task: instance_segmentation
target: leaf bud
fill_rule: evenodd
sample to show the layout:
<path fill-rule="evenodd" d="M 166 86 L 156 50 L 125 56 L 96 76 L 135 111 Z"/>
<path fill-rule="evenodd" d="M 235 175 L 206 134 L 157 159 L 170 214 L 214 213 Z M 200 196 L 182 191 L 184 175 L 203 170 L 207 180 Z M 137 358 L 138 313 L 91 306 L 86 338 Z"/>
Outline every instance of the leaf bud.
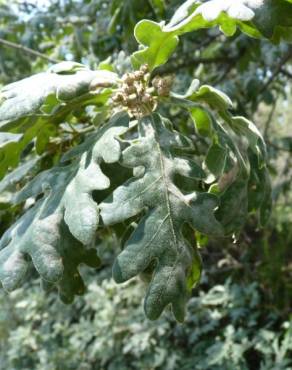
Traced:
<path fill-rule="evenodd" d="M 153 94 L 155 90 L 154 87 L 150 87 L 146 89 L 146 92 L 149 94 Z"/>
<path fill-rule="evenodd" d="M 132 94 L 128 96 L 127 100 L 131 101 L 132 102 L 136 102 L 138 99 L 136 94 Z"/>
<path fill-rule="evenodd" d="M 152 97 L 151 95 L 146 93 L 142 98 L 142 102 L 146 104 L 151 103 L 152 101 Z"/>
<path fill-rule="evenodd" d="M 136 71 L 134 72 L 135 78 L 135 79 L 139 81 L 143 80 L 144 76 L 144 73 L 141 71 Z"/>
<path fill-rule="evenodd" d="M 129 95 L 137 92 L 136 87 L 133 85 L 127 85 L 123 86 L 123 91 L 124 93 Z"/>
<path fill-rule="evenodd" d="M 140 67 L 140 71 L 144 73 L 142 74 L 147 74 L 145 73 L 149 72 L 149 68 L 148 64 L 145 64 Z"/>
<path fill-rule="evenodd" d="M 168 96 L 170 91 L 169 87 L 167 86 L 162 86 L 157 89 L 158 95 L 163 96 Z"/>
<path fill-rule="evenodd" d="M 123 101 L 124 99 L 124 97 L 122 93 L 120 92 L 117 93 L 117 94 L 112 97 L 112 100 L 115 102 L 119 103 Z"/>
<path fill-rule="evenodd" d="M 153 78 L 152 82 L 152 86 L 156 87 L 154 88 L 158 88 L 160 87 L 162 82 L 162 78 L 158 76 L 157 76 Z"/>
<path fill-rule="evenodd" d="M 132 85 L 135 81 L 135 75 L 132 73 L 128 73 L 122 78 L 123 82 L 124 82 L 129 85 Z"/>

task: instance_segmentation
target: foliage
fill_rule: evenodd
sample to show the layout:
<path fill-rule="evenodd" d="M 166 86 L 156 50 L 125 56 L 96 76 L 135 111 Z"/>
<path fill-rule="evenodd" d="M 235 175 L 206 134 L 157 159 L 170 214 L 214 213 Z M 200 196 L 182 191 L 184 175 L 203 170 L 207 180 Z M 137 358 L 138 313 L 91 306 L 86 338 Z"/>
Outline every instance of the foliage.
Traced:
<path fill-rule="evenodd" d="M 196 0 L 186 1 L 179 9 L 178 9 L 169 23 L 165 25 L 146 20 L 141 21 L 135 28 L 135 36 L 138 42 L 143 45 L 143 49 L 135 53 L 132 60 L 135 67 L 148 63 L 151 69 L 165 63 L 176 47 L 178 42 L 178 36 L 202 28 L 211 27 L 215 25 L 220 25 L 220 29 L 228 36 L 232 36 L 235 33 L 237 24 L 246 33 L 251 36 L 258 37 L 262 35 L 270 38 L 283 36 L 291 34 L 292 18 L 290 0 L 282 0 L 278 1 L 268 0 L 263 1 L 253 0 L 228 1 L 222 0 L 210 0 L 203 4 Z M 283 32 L 281 27 L 285 27 Z M 281 29 L 278 33 L 277 29 Z"/>
<path fill-rule="evenodd" d="M 1 305 L 0 334 L 1 349 L 0 354 L 1 360 L 0 369 L 40 369 L 44 370 L 71 369 L 89 370 L 94 369 L 164 369 L 173 370 L 179 368 L 186 370 L 195 369 L 214 369 L 218 370 L 235 369 L 287 370 L 292 368 L 291 358 L 292 344 L 292 324 L 288 321 L 282 322 L 278 315 L 268 308 L 264 309 L 262 293 L 257 283 L 237 284 L 228 279 L 224 285 L 217 284 L 210 289 L 195 296 L 189 301 L 186 322 L 183 326 L 174 322 L 169 314 L 153 323 L 145 319 L 140 303 L 142 298 L 141 283 L 134 280 L 119 288 L 108 276 L 110 271 L 89 278 L 88 292 L 77 302 L 70 306 L 65 306 L 52 295 L 48 296 L 40 292 L 36 281 L 27 289 L 18 289 L 9 296 L 2 292 L 0 298 Z"/>
<path fill-rule="evenodd" d="M 0 277 L 3 287 L 10 291 L 24 282 L 32 260 L 46 290 L 57 287 L 63 301 L 71 302 L 75 294 L 84 294 L 84 285 L 78 269 L 81 262 L 95 268 L 100 263 L 95 246 L 96 235 L 101 244 L 108 232 L 115 234 L 118 242 L 124 249 L 115 261 L 113 274 L 116 282 L 122 282 L 140 273 L 150 281 L 145 303 L 146 316 L 155 320 L 170 302 L 177 321 L 183 321 L 185 303 L 200 276 L 201 263 L 196 244 L 202 235 L 219 238 L 232 235 L 236 238 L 244 226 L 249 212 L 259 214 L 260 225 L 266 225 L 271 207 L 271 188 L 267 164 L 267 148 L 261 133 L 252 122 L 234 112 L 235 108 L 228 97 L 218 89 L 194 80 L 186 92 L 185 86 L 174 92 L 171 78 L 166 77 L 154 68 L 165 64 L 179 45 L 179 37 L 185 33 L 219 25 L 226 35 L 234 36 L 237 26 L 249 35 L 277 40 L 288 35 L 291 28 L 291 0 L 271 1 L 242 1 L 236 5 L 218 0 L 212 0 L 202 4 L 198 1 L 188 1 L 179 8 L 169 23 L 158 23 L 144 19 L 135 26 L 135 36 L 141 47 L 131 55 L 134 72 L 122 56 L 100 63 L 97 70 L 91 70 L 81 63 L 63 62 L 55 65 L 44 72 L 4 87 L 1 92 L 0 174 L 4 176 L 0 188 L 10 195 L 1 202 L 4 209 L 10 206 L 18 213 L 17 220 L 4 234 L 1 240 Z M 114 16 L 110 27 L 111 31 L 125 9 L 115 1 L 110 11 Z M 164 12 L 163 2 L 155 2 L 144 12 L 153 11 L 160 17 Z M 30 163 L 38 154 L 41 165 L 36 176 Z M 171 113 L 175 110 L 179 112 L 180 122 Z M 285 60 L 292 54 L 289 48 Z M 255 97 L 253 107 L 259 103 Z M 20 162 L 22 166 L 12 171 Z"/>
<path fill-rule="evenodd" d="M 72 114 L 77 107 L 82 108 L 90 104 L 106 104 L 110 92 L 104 88 L 112 86 L 116 84 L 117 77 L 114 73 L 107 71 L 90 71 L 84 66 L 77 63 L 73 63 L 63 62 L 49 69 L 47 73 L 41 73 L 27 79 L 9 85 L 3 88 L 1 92 L 1 100 L 2 102 L 0 111 L 1 117 L 0 127 L 1 131 L 1 163 L 0 177 L 3 177 L 9 167 L 13 167 L 17 166 L 22 151 L 33 138 L 37 136 L 36 150 L 38 154 L 42 153 L 48 143 L 50 135 L 55 135 L 55 125 L 65 120 L 67 116 Z M 98 97 L 92 103 L 93 90 Z M 7 132 L 11 132 L 8 137 Z M 30 93 L 32 88 L 33 94 Z"/>

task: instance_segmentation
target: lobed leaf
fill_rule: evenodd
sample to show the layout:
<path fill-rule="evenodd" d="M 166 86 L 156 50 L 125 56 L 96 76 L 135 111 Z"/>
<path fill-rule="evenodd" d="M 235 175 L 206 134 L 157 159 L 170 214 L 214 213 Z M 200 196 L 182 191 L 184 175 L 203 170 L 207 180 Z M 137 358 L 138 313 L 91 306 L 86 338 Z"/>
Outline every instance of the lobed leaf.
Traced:
<path fill-rule="evenodd" d="M 113 276 L 117 282 L 123 282 L 144 271 L 154 262 L 155 266 L 145 301 L 145 313 L 151 320 L 159 317 L 166 305 L 171 304 L 175 316 L 179 321 L 183 321 L 185 304 L 189 293 L 188 286 L 189 279 L 200 274 L 193 272 L 199 270 L 197 252 L 184 237 L 182 233 L 182 227 L 186 223 L 202 233 L 217 236 L 223 233 L 222 227 L 214 217 L 214 210 L 218 205 L 216 196 L 195 191 L 191 194 L 184 195 L 174 183 L 175 174 L 196 179 L 201 179 L 205 176 L 203 170 L 188 158 L 178 157 L 175 153 L 176 148 L 183 150 L 187 149 L 188 140 L 181 135 L 168 129 L 169 123 L 156 114 L 140 119 L 140 136 L 138 140 L 134 140 L 123 153 L 122 164 L 135 169 L 139 168 L 138 175 L 116 189 L 100 206 L 102 219 L 105 225 L 115 224 L 147 211 L 135 231 L 127 242 L 123 251 L 117 258 L 113 268 Z"/>
<path fill-rule="evenodd" d="M 142 49 L 132 55 L 132 62 L 135 68 L 139 67 L 143 64 L 149 64 L 151 70 L 167 61 L 176 48 L 179 36 L 199 29 L 217 26 L 228 36 L 234 35 L 238 26 L 245 33 L 253 37 L 265 37 L 277 42 L 281 37 L 288 39 L 287 34 L 291 33 L 292 27 L 292 3 L 288 0 L 210 0 L 203 3 L 199 0 L 188 0 L 178 9 L 171 20 L 168 24 L 151 22 L 153 21 L 143 20 L 138 23 L 135 30 L 135 36 Z"/>
<path fill-rule="evenodd" d="M 82 280 L 78 272 L 78 265 L 82 262 L 95 267 L 99 263 L 95 250 L 91 248 L 94 244 L 96 230 L 99 220 L 99 209 L 93 198 L 93 191 L 107 189 L 110 185 L 110 180 L 103 173 L 100 167 L 101 162 L 112 163 L 119 161 L 121 150 L 117 137 L 128 130 L 129 116 L 125 113 L 119 113 L 114 116 L 111 121 L 97 132 L 94 140 L 88 147 L 82 146 L 83 152 L 71 163 L 66 166 L 57 166 L 38 175 L 15 196 L 14 203 L 20 203 L 29 198 L 35 198 L 44 193 L 43 198 L 39 201 L 18 220 L 3 236 L 0 243 L 0 279 L 4 288 L 8 290 L 12 290 L 19 286 L 25 279 L 30 257 L 36 269 L 47 284 L 57 284 L 60 291 L 61 298 L 65 301 L 72 301 L 74 294 L 82 294 L 84 287 Z"/>
<path fill-rule="evenodd" d="M 34 137 L 38 137 L 37 146 L 38 153 L 42 152 L 44 145 L 39 137 L 46 136 L 47 141 L 50 134 L 50 127 L 63 121 L 67 115 L 79 106 L 84 106 L 90 104 L 95 104 L 106 103 L 109 96 L 108 88 L 115 86 L 117 82 L 117 75 L 106 70 L 92 71 L 80 64 L 69 62 L 63 62 L 51 67 L 47 72 L 40 73 L 30 77 L 3 87 L 0 93 L 0 136 L 7 135 L 11 132 L 19 135 L 19 139 L 14 141 L 2 142 L 0 149 L 0 179 L 5 174 L 10 167 L 15 167 L 18 163 L 21 152 Z"/>
<path fill-rule="evenodd" d="M 167 33 L 163 32 L 163 26 L 153 21 L 147 20 L 142 20 L 136 25 L 134 33 L 137 41 L 144 46 L 143 49 L 136 52 L 132 55 L 132 62 L 133 66 L 137 69 L 144 64 L 148 64 L 151 71 L 158 66 L 166 63 L 169 58 L 176 48 L 178 44 L 179 40 L 175 34 L 171 33 Z"/>

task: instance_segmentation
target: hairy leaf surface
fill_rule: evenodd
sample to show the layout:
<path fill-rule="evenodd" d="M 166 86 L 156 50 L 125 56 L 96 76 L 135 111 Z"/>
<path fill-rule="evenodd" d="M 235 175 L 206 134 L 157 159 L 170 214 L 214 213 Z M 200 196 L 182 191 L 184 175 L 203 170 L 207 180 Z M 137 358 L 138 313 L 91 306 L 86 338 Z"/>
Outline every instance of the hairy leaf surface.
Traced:
<path fill-rule="evenodd" d="M 156 265 L 145 301 L 145 312 L 150 319 L 157 319 L 167 304 L 171 304 L 174 314 L 179 321 L 183 321 L 184 313 L 184 308 L 188 294 L 187 282 L 194 263 L 198 264 L 197 252 L 184 237 L 182 233 L 182 227 L 186 222 L 196 230 L 209 235 L 222 235 L 222 227 L 215 218 L 213 213 L 218 204 L 216 196 L 206 193 L 194 192 L 185 196 L 174 183 L 174 177 L 178 174 L 185 177 L 200 179 L 204 178 L 204 173 L 200 167 L 188 158 L 175 155 L 175 150 L 185 151 L 188 147 L 188 140 L 179 134 L 167 129 L 168 122 L 163 122 L 160 116 L 155 114 L 141 119 L 140 124 L 140 137 L 132 143 L 123 153 L 122 161 L 123 165 L 134 168 L 136 176 L 115 190 L 112 195 L 100 205 L 102 219 L 106 225 L 115 224 L 146 211 L 146 215 L 141 220 L 137 228 L 128 241 L 123 252 L 118 256 L 113 268 L 113 274 L 116 282 L 123 282 L 142 272 L 152 263 L 156 261 Z"/>
<path fill-rule="evenodd" d="M 19 134 L 18 138 L 11 143 L 10 141 L 1 143 L 0 152 L 0 179 L 4 175 L 9 167 L 13 167 L 17 165 L 21 153 L 26 146 L 34 137 L 44 135 L 48 138 L 49 132 L 47 129 L 48 125 L 57 124 L 63 121 L 74 109 L 91 104 L 105 104 L 110 94 L 109 87 L 115 86 L 117 79 L 116 74 L 108 71 L 92 71 L 80 64 L 69 62 L 63 62 L 53 66 L 46 72 L 40 73 L 22 80 L 3 87 L 0 93 L 0 131 L 0 135 L 6 135 L 10 132 Z M 41 149 L 39 145 L 37 149 Z"/>
<path fill-rule="evenodd" d="M 117 137 L 125 132 L 128 128 L 128 115 L 122 112 L 113 117 L 109 124 L 104 126 L 96 135 L 93 143 L 88 147 L 83 147 L 85 151 L 70 164 L 66 166 L 57 166 L 52 169 L 41 173 L 37 176 L 16 195 L 14 203 L 22 202 L 29 198 L 35 197 L 44 192 L 44 196 L 39 202 L 23 215 L 15 225 L 5 233 L 1 240 L 0 265 L 0 279 L 4 287 L 8 290 L 14 289 L 24 280 L 29 261 L 26 256 L 30 256 L 36 269 L 45 281 L 58 284 L 63 300 L 72 300 L 73 295 L 82 290 L 82 281 L 78 274 L 77 267 L 81 262 L 91 264 L 90 256 L 93 256 L 92 264 L 96 265 L 97 258 L 89 247 L 93 246 L 96 230 L 99 220 L 99 209 L 92 196 L 93 191 L 107 189 L 110 185 L 110 179 L 103 174 L 100 165 L 102 161 L 106 163 L 113 163 L 119 161 L 121 150 Z M 69 284 L 72 279 L 72 286 Z"/>
<path fill-rule="evenodd" d="M 175 49 L 180 35 L 200 29 L 218 26 L 228 36 L 232 36 L 236 31 L 237 27 L 250 36 L 255 37 L 265 37 L 277 41 L 283 37 L 285 39 L 292 29 L 292 5 L 290 1 L 286 0 L 211 0 L 204 2 L 197 0 L 188 0 L 176 12 L 170 22 L 166 24 L 143 20 L 137 24 L 135 31 L 135 35 L 138 42 L 142 45 L 142 49 L 134 53 L 132 57 L 133 66 L 137 67 L 147 62 L 152 69 L 166 62 Z M 155 37 L 150 36 L 155 33 Z"/>

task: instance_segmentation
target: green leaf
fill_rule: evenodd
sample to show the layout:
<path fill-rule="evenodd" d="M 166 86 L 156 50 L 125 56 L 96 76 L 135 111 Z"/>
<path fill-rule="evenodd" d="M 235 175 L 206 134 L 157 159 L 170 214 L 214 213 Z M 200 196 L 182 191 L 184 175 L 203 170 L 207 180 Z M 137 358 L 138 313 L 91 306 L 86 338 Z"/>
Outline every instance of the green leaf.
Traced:
<path fill-rule="evenodd" d="M 266 167 L 264 167 L 261 174 L 260 179 L 260 184 L 263 191 L 263 196 L 262 201 L 260 206 L 259 215 L 260 224 L 263 228 L 268 223 L 272 210 L 272 188 L 271 179 L 268 171 Z"/>
<path fill-rule="evenodd" d="M 166 5 L 164 0 L 150 0 L 150 3 L 152 7 L 159 17 L 163 16 L 165 11 Z"/>
<path fill-rule="evenodd" d="M 187 98 L 192 101 L 202 103 L 207 103 L 209 107 L 218 112 L 221 118 L 223 118 L 228 126 L 240 137 L 244 137 L 247 139 L 249 146 L 254 153 L 258 156 L 259 163 L 265 163 L 266 157 L 266 146 L 262 136 L 260 132 L 254 123 L 243 117 L 239 116 L 232 116 L 228 111 L 228 109 L 232 108 L 232 103 L 228 96 L 219 90 L 207 85 L 204 85 L 199 88 L 199 90 L 194 92 L 189 96 Z"/>
<path fill-rule="evenodd" d="M 210 114 L 206 108 L 210 108 L 219 114 L 222 118 L 228 122 L 231 120 L 231 114 L 227 111 L 233 107 L 232 102 L 228 96 L 223 92 L 213 87 L 208 85 L 204 85 L 200 86 L 197 80 L 193 80 L 190 86 L 187 91 L 184 95 L 173 93 L 170 94 L 171 103 L 180 105 L 186 108 L 190 111 L 192 117 L 196 124 L 196 119 L 195 115 L 197 115 L 197 120 L 199 124 L 202 119 L 202 125 L 205 126 L 205 134 L 210 131 L 206 129 L 211 126 L 212 126 Z"/>
<path fill-rule="evenodd" d="M 190 113 L 195 125 L 197 130 L 200 135 L 205 136 L 210 136 L 211 132 L 212 121 L 209 116 L 207 112 L 203 109 L 197 107 L 195 108 L 190 108 Z"/>
<path fill-rule="evenodd" d="M 46 148 L 47 150 L 47 145 L 48 145 L 50 141 L 50 137 L 55 136 L 56 136 L 57 133 L 56 126 L 55 126 L 51 124 L 46 124 L 42 126 L 40 131 L 36 138 L 35 147 L 37 154 L 40 155 L 45 152 Z"/>
<path fill-rule="evenodd" d="M 260 32 L 266 37 L 275 41 L 279 40 L 283 36 L 285 39 L 285 30 L 287 27 L 291 32 L 292 22 L 292 2 L 285 0 L 265 0 L 263 3 L 252 7 L 255 15 L 253 22 Z"/>
<path fill-rule="evenodd" d="M 54 135 L 54 130 L 48 130 L 48 128 L 58 124 L 64 120 L 72 111 L 78 107 L 85 107 L 86 105 L 105 104 L 109 98 L 110 92 L 108 87 L 116 85 L 117 79 L 116 74 L 108 71 L 92 71 L 77 63 L 66 62 L 58 64 L 52 67 L 47 72 L 41 73 L 3 87 L 0 93 L 1 100 L 0 107 L 0 131 L 6 132 L 0 136 L 4 136 L 9 132 L 16 134 L 24 133 L 22 137 L 18 137 L 19 140 L 10 140 L 5 143 L 2 139 L 0 150 L 0 180 L 10 167 L 14 167 L 18 164 L 20 155 L 23 150 L 32 139 L 37 136 L 37 150 L 39 154 L 44 150 L 51 134 Z"/>
<path fill-rule="evenodd" d="M 132 62 L 133 66 L 137 69 L 144 64 L 148 64 L 150 71 L 151 71 L 158 66 L 166 63 L 170 56 L 176 48 L 178 44 L 178 38 L 175 34 L 162 32 L 162 25 L 152 21 L 146 20 L 142 20 L 136 25 L 134 33 L 137 41 L 142 45 L 143 45 L 142 50 L 135 52 L 132 56 Z"/>
<path fill-rule="evenodd" d="M 111 121 L 96 133 L 94 142 L 90 142 L 89 147 L 81 146 L 85 150 L 77 156 L 72 163 L 65 166 L 57 166 L 38 175 L 15 196 L 14 203 L 22 202 L 29 198 L 35 198 L 44 193 L 43 198 L 30 209 L 5 233 L 0 242 L 0 279 L 5 289 L 12 290 L 17 287 L 24 281 L 29 262 L 26 257 L 30 256 L 35 267 L 44 281 L 58 285 L 62 300 L 70 302 L 75 294 L 82 294 L 84 287 L 77 268 L 80 263 L 85 263 L 91 266 L 97 266 L 98 260 L 95 251 L 90 248 L 94 245 L 96 229 L 99 221 L 99 207 L 93 199 L 93 191 L 107 189 L 110 185 L 110 180 L 102 171 L 99 165 L 103 162 L 109 164 L 119 161 L 121 153 L 120 144 L 117 138 L 128 130 L 129 116 L 125 113 L 119 113 L 114 116 Z"/>
<path fill-rule="evenodd" d="M 41 157 L 35 157 L 31 159 L 24 163 L 6 176 L 5 177 L 1 182 L 0 180 L 0 193 L 15 185 L 23 179 L 30 171 L 34 169 Z"/>
<path fill-rule="evenodd" d="M 19 203 L 24 201 L 30 197 L 34 197 L 42 193 L 47 187 L 55 193 L 62 193 L 60 200 L 60 205 L 64 212 L 64 219 L 68 226 L 73 236 L 81 242 L 86 245 L 92 244 L 95 238 L 95 232 L 98 225 L 99 215 L 98 205 L 92 200 L 92 194 L 94 190 L 102 190 L 107 189 L 110 185 L 110 181 L 108 177 L 104 175 L 100 167 L 101 160 L 107 163 L 113 163 L 119 160 L 121 153 L 120 145 L 116 137 L 126 132 L 128 128 L 129 119 L 127 113 L 119 113 L 112 117 L 111 121 L 96 133 L 90 141 L 85 145 L 80 145 L 82 149 L 77 159 L 71 164 L 65 167 L 59 166 L 55 167 L 51 170 L 40 173 L 15 196 L 14 203 Z"/>
<path fill-rule="evenodd" d="M 57 250 L 57 243 L 59 238 L 58 223 L 59 214 L 50 215 L 45 208 L 46 202 L 39 202 L 36 206 L 26 212 L 26 214 L 18 220 L 16 224 L 6 231 L 1 240 L 0 265 L 0 279 L 3 286 L 7 291 L 11 291 L 17 288 L 20 284 L 24 282 L 29 263 L 26 254 L 31 257 L 36 268 L 44 279 L 51 282 L 56 282 L 61 278 L 63 270 L 61 258 Z"/>
<path fill-rule="evenodd" d="M 176 10 L 168 25 L 169 27 L 173 27 L 180 23 L 181 22 L 194 12 L 199 5 L 200 5 L 200 1 L 198 0 L 187 0 Z"/>
<path fill-rule="evenodd" d="M 102 160 L 106 163 L 114 163 L 118 161 L 121 153 L 120 144 L 116 138 L 126 132 L 128 128 L 128 116 L 124 114 L 120 114 L 113 118 L 110 126 L 105 128 L 100 134 L 90 153 L 84 153 L 80 160 L 78 171 L 75 176 L 68 185 L 64 194 L 63 201 L 65 210 L 64 219 L 73 235 L 84 244 L 91 244 L 94 240 L 95 234 L 98 224 L 99 214 L 98 207 L 94 201 L 88 196 L 95 190 L 107 189 L 110 185 L 110 181 L 101 171 L 99 164 Z"/>
<path fill-rule="evenodd" d="M 232 105 L 230 99 L 220 91 L 206 85 L 198 88 L 197 83 L 193 83 L 185 95 L 171 94 L 170 101 L 174 104 L 179 105 L 189 110 L 192 117 L 196 114 L 195 123 L 202 131 L 204 135 L 210 137 L 213 143 L 209 149 L 205 161 L 207 167 L 215 177 L 218 182 L 211 185 L 209 192 L 218 195 L 220 199 L 220 205 L 216 214 L 223 225 L 226 234 L 232 234 L 240 231 L 247 217 L 249 211 L 259 210 L 260 216 L 260 223 L 264 224 L 268 219 L 271 208 L 271 189 L 269 177 L 266 166 L 266 146 L 262 136 L 257 127 L 250 121 L 243 117 L 233 116 L 229 111 Z M 254 157 L 252 161 L 249 152 L 253 153 Z M 217 112 L 218 119 L 212 111 Z"/>
<path fill-rule="evenodd" d="M 243 117 L 239 116 L 233 116 L 229 111 L 232 107 L 232 102 L 226 94 L 217 89 L 207 85 L 203 85 L 198 88 L 197 83 L 193 82 L 185 95 L 171 94 L 172 102 L 188 109 L 200 133 L 213 139 L 215 138 L 223 148 L 228 147 L 233 151 L 237 158 L 241 168 L 248 172 L 248 166 L 246 158 L 247 149 L 242 148 L 242 139 L 246 140 L 248 147 L 257 155 L 259 164 L 261 166 L 265 165 L 266 159 L 266 145 L 260 132 L 254 123 Z M 219 122 L 212 111 L 216 111 L 219 117 L 224 121 L 224 125 Z M 234 140 L 234 134 L 236 134 L 236 140 Z M 203 130 L 200 132 L 199 129 Z"/>
<path fill-rule="evenodd" d="M 212 108 L 218 111 L 222 111 L 222 112 L 232 108 L 233 106 L 232 102 L 228 96 L 226 94 L 219 90 L 211 86 L 207 85 L 202 85 L 199 89 L 194 91 L 190 90 L 188 92 L 184 97 L 192 101 L 202 103 L 200 102 L 204 102 L 206 103 Z"/>
<path fill-rule="evenodd" d="M 257 158 L 255 154 L 250 156 L 251 168 L 251 173 L 248 185 L 248 204 L 250 212 L 259 212 L 259 220 L 261 226 L 265 226 L 269 219 L 271 211 L 272 206 L 271 191 L 271 183 L 269 174 L 268 170 L 265 166 L 260 167 L 258 164 Z"/>
<path fill-rule="evenodd" d="M 206 165 L 210 171 L 212 173 L 216 176 L 220 176 L 223 173 L 225 166 L 227 155 L 227 149 L 221 146 L 216 143 L 213 143 L 210 147 L 207 154 L 205 161 Z"/>
<path fill-rule="evenodd" d="M 89 93 L 100 87 L 107 87 L 114 86 L 117 82 L 117 76 L 113 73 L 105 70 L 99 71 L 92 71 L 83 66 L 79 69 L 74 68 L 76 63 L 67 62 L 65 65 L 61 63 L 54 66 L 46 72 L 40 73 L 17 82 L 8 85 L 2 88 L 1 93 L 2 102 L 0 106 L 0 130 L 5 130 L 22 126 L 21 132 L 26 129 L 20 119 L 31 115 L 35 113 L 41 114 L 40 109 L 43 104 L 60 104 L 62 101 L 67 102 Z M 71 70 L 67 69 L 71 66 Z"/>
<path fill-rule="evenodd" d="M 239 168 L 239 172 L 248 178 L 249 170 L 249 166 L 247 157 L 246 150 L 241 148 L 239 144 L 241 138 L 235 138 L 238 140 L 235 140 L 230 130 L 218 121 L 215 118 L 211 112 L 208 112 L 212 118 L 213 136 L 221 147 L 226 149 L 229 153 L 231 152 L 236 159 L 236 163 Z"/>
<path fill-rule="evenodd" d="M 241 135 L 245 136 L 248 141 L 249 145 L 252 151 L 257 155 L 258 159 L 260 165 L 264 165 L 266 160 L 266 145 L 262 136 L 260 132 L 253 122 L 250 121 L 243 117 L 236 116 L 232 118 L 232 127 L 234 131 Z"/>
<path fill-rule="evenodd" d="M 86 70 L 88 68 L 84 65 L 76 62 L 67 61 L 63 61 L 50 67 L 48 70 L 49 70 L 49 72 L 62 75 L 71 74 L 75 74 L 75 72 L 82 71 Z"/>
<path fill-rule="evenodd" d="M 84 294 L 84 285 L 78 270 L 79 264 L 85 263 L 98 268 L 100 262 L 94 249 L 85 249 L 82 244 L 72 237 L 66 226 L 62 221 L 62 213 L 59 207 L 56 211 L 46 200 L 40 202 L 30 210 L 10 229 L 5 233 L 1 240 L 0 247 L 2 249 L 0 253 L 0 280 L 5 290 L 11 291 L 17 288 L 25 281 L 28 268 L 30 263 L 28 257 L 30 257 L 36 269 L 44 281 L 53 284 L 57 284 L 60 293 L 60 297 L 66 302 L 71 302 L 75 294 Z M 58 194 L 54 200 L 58 203 Z"/>
<path fill-rule="evenodd" d="M 82 244 L 74 238 L 68 229 L 67 225 L 63 221 L 60 224 L 60 252 L 63 262 L 63 274 L 57 285 L 61 300 L 65 303 L 70 303 L 74 300 L 74 295 L 83 295 L 85 291 L 85 286 L 82 278 L 78 270 L 79 264 L 84 264 L 92 268 L 98 268 L 100 265 L 100 261 L 95 248 L 84 248 Z"/>
<path fill-rule="evenodd" d="M 18 165 L 21 153 L 27 146 L 35 136 L 37 136 L 40 131 L 43 124 L 43 121 L 40 119 L 39 121 L 32 125 L 27 128 L 24 134 L 16 134 L 4 133 L 0 132 L 0 141 L 3 137 L 6 138 L 10 137 L 8 140 L 4 139 L 2 146 L 0 143 L 0 180 L 4 177 L 8 170 L 14 168 Z"/>
<path fill-rule="evenodd" d="M 2 179 L 5 174 L 10 167 L 14 167 L 18 162 L 20 151 L 19 149 L 24 141 L 25 140 L 22 134 L 4 133 L 0 133 L 0 179 Z"/>
<path fill-rule="evenodd" d="M 166 127 L 171 127 L 167 121 L 163 121 L 159 115 L 145 117 L 140 120 L 140 138 L 133 141 L 123 153 L 122 164 L 135 169 L 136 176 L 115 190 L 112 195 L 100 205 L 102 218 L 105 225 L 115 224 L 142 213 L 146 208 L 146 214 L 126 244 L 124 250 L 118 257 L 114 265 L 113 272 L 114 277 L 117 282 L 123 282 L 144 271 L 155 260 L 156 265 L 145 301 L 145 313 L 151 320 L 159 317 L 166 305 L 171 304 L 175 317 L 181 322 L 184 317 L 184 308 L 188 294 L 188 285 L 187 281 L 194 267 L 192 267 L 195 260 L 194 250 L 182 234 L 181 228 L 186 222 L 196 230 L 209 235 L 222 235 L 222 228 L 213 215 L 214 210 L 217 206 L 217 198 L 213 195 L 195 191 L 191 194 L 184 195 L 174 183 L 174 177 L 178 174 L 182 176 L 193 178 L 202 178 L 204 173 L 197 164 L 186 158 L 175 156 L 174 149 L 179 147 L 182 152 L 188 148 L 188 140 L 176 132 L 171 131 Z"/>
<path fill-rule="evenodd" d="M 140 45 L 141 50 L 133 54 L 132 59 L 133 66 L 137 68 L 144 64 L 149 64 L 151 70 L 166 62 L 174 51 L 178 43 L 178 37 L 186 33 L 195 31 L 204 28 L 210 28 L 215 26 L 219 26 L 224 35 L 231 36 L 235 34 L 237 27 L 250 36 L 255 37 L 265 37 L 275 41 L 279 40 L 282 35 L 286 38 L 286 31 L 292 27 L 292 4 L 286 0 L 211 0 L 203 3 L 198 0 L 188 0 L 178 9 L 171 20 L 168 24 L 154 22 L 146 20 L 142 20 L 136 25 L 135 32 L 136 39 Z"/>
<path fill-rule="evenodd" d="M 216 213 L 216 216 L 224 226 L 225 234 L 230 235 L 239 232 L 243 226 L 246 220 L 248 212 L 248 195 L 247 188 L 248 178 L 242 177 L 239 176 L 220 196 L 220 206 Z"/>
<path fill-rule="evenodd" d="M 187 283 L 187 290 L 191 292 L 191 291 L 197 284 L 200 280 L 202 269 L 202 261 L 200 255 L 197 250 L 194 250 L 194 254 L 193 258 L 194 260 L 192 265 L 188 274 Z"/>
<path fill-rule="evenodd" d="M 231 0 L 211 0 L 199 5 L 200 2 L 190 1 L 183 5 L 183 13 L 179 8 L 178 11 L 181 17 L 174 16 L 169 25 L 164 28 L 170 32 L 176 32 L 184 33 L 196 30 L 196 29 L 206 27 L 211 27 L 215 25 L 219 25 L 224 33 L 228 36 L 233 36 L 237 25 L 244 32 L 251 36 L 259 37 L 261 35 L 266 37 L 272 39 L 275 32 L 276 27 L 292 27 L 292 13 L 291 9 L 292 5 L 286 0 L 239 0 L 235 1 Z M 199 6 L 194 6 L 195 2 Z"/>

